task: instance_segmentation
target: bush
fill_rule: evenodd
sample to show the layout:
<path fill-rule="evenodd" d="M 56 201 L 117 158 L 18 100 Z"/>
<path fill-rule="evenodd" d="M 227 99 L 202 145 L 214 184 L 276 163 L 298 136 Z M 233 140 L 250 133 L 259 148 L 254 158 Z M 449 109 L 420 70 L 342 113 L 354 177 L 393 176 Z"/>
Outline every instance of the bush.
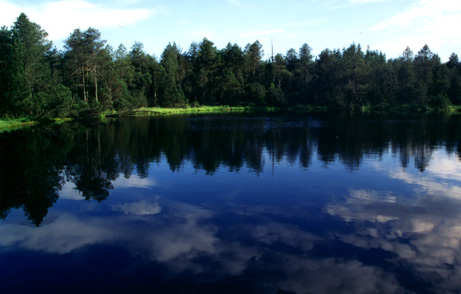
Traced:
<path fill-rule="evenodd" d="M 429 106 L 435 109 L 444 109 L 448 108 L 451 104 L 451 103 L 447 95 L 445 94 L 438 94 L 429 97 Z"/>

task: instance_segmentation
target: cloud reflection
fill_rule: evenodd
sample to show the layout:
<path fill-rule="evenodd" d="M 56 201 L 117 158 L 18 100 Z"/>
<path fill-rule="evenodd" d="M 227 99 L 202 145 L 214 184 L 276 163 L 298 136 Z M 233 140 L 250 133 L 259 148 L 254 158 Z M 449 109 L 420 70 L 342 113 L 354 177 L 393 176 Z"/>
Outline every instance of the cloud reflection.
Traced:
<path fill-rule="evenodd" d="M 122 176 L 118 177 L 115 181 L 112 181 L 112 185 L 113 185 L 115 189 L 120 188 L 148 188 L 157 186 L 157 181 L 151 177 L 147 178 L 142 178 L 136 175 L 132 175 L 128 178 Z"/>
<path fill-rule="evenodd" d="M 112 209 L 115 211 L 120 211 L 126 214 L 132 214 L 140 216 L 147 215 L 155 215 L 161 212 L 162 208 L 161 207 L 158 203 L 154 203 L 146 201 L 138 201 L 140 202 L 135 202 L 120 204 L 112 205 Z"/>
<path fill-rule="evenodd" d="M 262 277 L 255 277 L 254 283 L 256 287 L 271 287 L 301 293 L 308 289 L 315 293 L 330 293 L 340 289 L 346 293 L 394 293 L 399 285 L 392 276 L 378 268 L 355 261 L 330 258 L 317 258 L 310 253 L 316 245 L 323 242 L 321 238 L 294 225 L 262 219 L 262 222 L 243 225 L 236 223 L 224 226 L 213 221 L 219 216 L 217 212 L 197 206 L 171 201 L 158 197 L 155 201 L 149 202 L 144 201 L 113 205 L 110 208 L 117 213 L 98 218 L 88 217 L 83 218 L 75 215 L 51 213 L 48 222 L 37 228 L 33 228 L 27 225 L 9 224 L 0 226 L 0 246 L 26 249 L 58 254 L 65 254 L 95 244 L 132 244 L 126 247 L 135 256 L 148 256 L 151 261 L 165 265 L 173 274 L 186 272 L 196 274 L 206 273 L 215 275 L 242 276 L 248 271 L 266 272 Z M 240 239 L 233 238 L 231 232 L 239 231 Z"/>
<path fill-rule="evenodd" d="M 113 239 L 116 235 L 116 230 L 108 229 L 105 222 L 95 218 L 89 218 L 84 221 L 75 216 L 68 214 L 58 216 L 54 221 L 37 228 L 32 227 L 28 225 L 12 224 L 8 224 L 0 226 L 0 245 L 5 247 L 12 246 L 35 251 L 43 251 L 49 253 L 65 254 L 84 246 L 100 243 Z"/>
<path fill-rule="evenodd" d="M 456 177 L 439 171 L 436 163 L 428 167 L 424 173 L 411 173 L 396 169 L 387 170 L 378 166 L 377 170 L 386 173 L 394 180 L 400 181 L 413 190 L 409 197 L 404 197 L 396 190 L 349 189 L 347 197 L 342 201 L 326 204 L 323 211 L 330 219 L 344 221 L 348 229 L 326 226 L 320 231 L 305 229 L 293 219 L 303 217 L 302 225 L 310 226 L 309 222 L 320 221 L 307 218 L 305 210 L 309 200 L 290 210 L 266 204 L 252 205 L 235 204 L 230 197 L 224 197 L 228 203 L 226 207 L 202 206 L 183 203 L 159 196 L 149 199 L 130 198 L 130 202 L 97 204 L 101 211 L 111 211 L 102 217 L 63 214 L 55 210 L 49 213 L 48 221 L 38 228 L 17 224 L 4 224 L 0 226 L 0 246 L 7 248 L 18 248 L 58 254 L 67 254 L 94 244 L 115 244 L 123 247 L 135 257 L 143 257 L 168 269 L 171 274 L 211 275 L 215 277 L 230 276 L 237 280 L 253 273 L 264 273 L 253 278 L 255 287 L 276 289 L 298 293 L 310 292 L 315 293 L 403 293 L 407 290 L 394 275 L 398 267 L 404 268 L 419 280 L 429 281 L 433 288 L 427 290 L 436 292 L 461 288 L 461 281 L 456 278 L 461 272 L 461 215 L 458 209 L 461 205 Z M 383 259 L 376 263 L 356 256 L 329 254 L 330 247 L 338 243 L 356 252 L 379 252 Z M 154 180 L 135 178 L 136 187 L 147 187 L 156 185 Z M 91 215 L 91 210 L 80 210 Z M 454 166 L 449 170 L 456 171 L 458 167 Z M 123 187 L 123 180 L 116 185 Z"/>
<path fill-rule="evenodd" d="M 407 264 L 422 276 L 427 276 L 429 280 L 438 281 L 440 289 L 452 289 L 461 287 L 460 279 L 453 279 L 453 274 L 461 272 L 460 246 L 461 242 L 461 215 L 456 210 L 461 204 L 459 200 L 448 198 L 440 198 L 438 194 L 422 196 L 413 201 L 396 202 L 389 206 L 384 203 L 378 206 L 376 202 L 364 201 L 358 201 L 354 196 L 354 191 L 351 191 L 351 197 L 343 208 L 336 205 L 329 205 L 327 211 L 331 214 L 342 218 L 347 221 L 353 220 L 357 229 L 354 233 L 346 234 L 338 234 L 340 240 L 356 247 L 367 249 L 380 249 L 395 254 L 401 262 Z M 370 191 L 371 195 L 377 195 L 377 191 Z M 374 222 L 372 228 L 365 223 Z M 384 221 L 377 221 L 379 216 Z M 384 191 L 383 196 L 388 193 Z"/>

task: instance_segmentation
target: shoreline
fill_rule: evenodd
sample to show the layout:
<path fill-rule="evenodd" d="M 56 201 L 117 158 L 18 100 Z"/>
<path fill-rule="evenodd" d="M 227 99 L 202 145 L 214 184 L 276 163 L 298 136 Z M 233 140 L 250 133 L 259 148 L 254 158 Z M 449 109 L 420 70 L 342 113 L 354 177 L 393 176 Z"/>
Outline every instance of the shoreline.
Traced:
<path fill-rule="evenodd" d="M 461 107 L 455 106 L 451 106 L 444 110 L 426 109 L 412 109 L 415 111 L 408 111 L 412 108 L 408 106 L 388 107 L 377 108 L 375 107 L 365 107 L 358 111 L 350 111 L 352 112 L 334 110 L 330 109 L 326 106 L 306 105 L 298 105 L 290 107 L 268 107 L 246 106 L 207 106 L 191 107 L 173 108 L 151 107 L 143 107 L 127 111 L 113 111 L 103 112 L 98 115 L 91 117 L 59 118 L 45 118 L 41 119 L 27 118 L 10 119 L 0 120 L 0 133 L 12 131 L 23 128 L 43 124 L 60 124 L 76 120 L 97 119 L 102 119 L 114 117 L 155 116 L 182 114 L 196 114 L 219 113 L 264 113 L 287 112 L 312 114 L 317 113 L 326 113 L 377 114 L 430 114 L 435 113 L 456 114 L 461 113 Z"/>

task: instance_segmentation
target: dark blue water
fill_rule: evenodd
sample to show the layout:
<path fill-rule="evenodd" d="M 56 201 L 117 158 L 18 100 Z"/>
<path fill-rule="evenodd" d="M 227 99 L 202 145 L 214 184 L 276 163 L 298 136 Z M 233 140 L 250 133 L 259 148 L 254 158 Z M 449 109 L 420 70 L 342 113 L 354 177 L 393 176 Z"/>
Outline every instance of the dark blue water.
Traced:
<path fill-rule="evenodd" d="M 414 293 L 456 293 L 461 291 L 461 119 L 457 116 L 410 117 L 258 115 L 203 115 L 148 118 L 128 118 L 88 125 L 74 124 L 33 128 L 0 135 L 0 218 L 0 293 Z"/>

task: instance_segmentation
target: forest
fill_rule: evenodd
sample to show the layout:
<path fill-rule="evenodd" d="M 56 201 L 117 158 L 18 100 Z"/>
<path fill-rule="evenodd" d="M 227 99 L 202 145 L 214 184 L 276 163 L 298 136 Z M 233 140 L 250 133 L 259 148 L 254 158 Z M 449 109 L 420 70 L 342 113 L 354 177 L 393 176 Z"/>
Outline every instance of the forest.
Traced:
<path fill-rule="evenodd" d="M 33 117 L 72 117 L 96 114 L 106 111 L 127 111 L 141 107 L 195 107 L 204 105 L 253 106 L 289 107 L 300 105 L 313 105 L 341 111 L 356 111 L 400 108 L 410 112 L 445 109 L 452 105 L 461 105 L 461 66 L 457 54 L 453 53 L 445 63 L 426 45 L 415 54 L 409 47 L 405 48 L 401 56 L 388 60 L 383 52 L 365 49 L 355 43 L 344 49 L 325 49 L 317 56 L 313 56 L 311 47 L 305 43 L 297 50 L 292 48 L 285 54 L 272 55 L 265 59 L 262 45 L 257 41 L 242 48 L 238 45 L 229 43 L 225 48 L 219 49 L 209 40 L 205 38 L 199 43 L 192 43 L 186 52 L 173 42 L 167 45 L 159 58 L 145 52 L 142 43 L 137 42 L 129 49 L 122 44 L 116 49 L 106 44 L 97 28 L 75 29 L 65 41 L 64 50 L 57 50 L 47 38 L 47 33 L 22 12 L 10 28 L 2 27 L 0 31 L 0 116 L 4 118 Z"/>

